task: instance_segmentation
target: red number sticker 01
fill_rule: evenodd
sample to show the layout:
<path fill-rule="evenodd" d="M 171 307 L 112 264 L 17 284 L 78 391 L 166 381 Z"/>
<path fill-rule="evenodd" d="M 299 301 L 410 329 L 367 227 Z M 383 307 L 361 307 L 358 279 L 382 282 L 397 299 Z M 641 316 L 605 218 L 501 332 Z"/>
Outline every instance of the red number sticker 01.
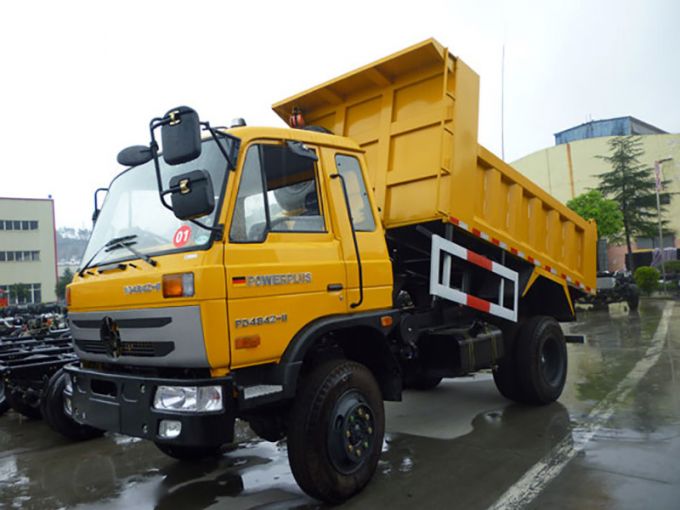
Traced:
<path fill-rule="evenodd" d="M 187 244 L 190 238 L 191 234 L 191 229 L 188 225 L 184 225 L 178 228 L 173 236 L 173 243 L 175 247 L 179 248 Z"/>

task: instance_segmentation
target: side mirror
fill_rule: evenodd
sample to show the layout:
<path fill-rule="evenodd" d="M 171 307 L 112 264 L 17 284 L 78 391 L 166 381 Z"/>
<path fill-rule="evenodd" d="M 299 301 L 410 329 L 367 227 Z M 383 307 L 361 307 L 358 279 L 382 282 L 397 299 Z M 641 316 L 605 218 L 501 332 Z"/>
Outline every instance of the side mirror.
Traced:
<path fill-rule="evenodd" d="M 195 170 L 190 172 L 178 175 L 170 179 L 170 188 L 171 200 L 173 211 L 176 217 L 182 220 L 186 220 L 193 219 L 210 214 L 214 210 L 215 204 L 213 187 L 210 175 L 206 170 Z"/>
<path fill-rule="evenodd" d="M 124 166 L 131 167 L 140 165 L 152 160 L 152 154 L 150 149 L 148 146 L 136 145 L 124 149 L 119 152 L 117 156 L 117 162 Z"/>
<path fill-rule="evenodd" d="M 161 126 L 161 134 L 163 154 L 163 158 L 168 165 L 177 165 L 196 159 L 201 153 L 200 121 L 197 112 L 188 107 L 182 106 L 169 111 L 166 115 L 171 121 Z"/>
<path fill-rule="evenodd" d="M 98 197 L 99 193 L 103 191 L 108 193 L 108 188 L 99 188 L 95 190 L 94 195 L 94 208 L 92 218 L 92 222 L 94 226 L 101 210 L 100 206 L 99 208 Z"/>

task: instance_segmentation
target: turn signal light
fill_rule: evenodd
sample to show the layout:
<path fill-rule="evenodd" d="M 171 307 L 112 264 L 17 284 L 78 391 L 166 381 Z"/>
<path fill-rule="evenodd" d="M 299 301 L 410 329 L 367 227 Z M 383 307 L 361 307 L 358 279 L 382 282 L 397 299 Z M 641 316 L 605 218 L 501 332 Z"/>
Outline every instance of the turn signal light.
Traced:
<path fill-rule="evenodd" d="M 66 287 L 65 295 L 66 305 L 67 307 L 71 305 L 71 290 L 69 286 Z"/>
<path fill-rule="evenodd" d="M 182 273 L 178 274 L 169 274 L 163 275 L 162 283 L 163 291 L 163 296 L 167 298 L 178 297 L 190 297 L 194 295 L 194 277 L 193 273 Z"/>

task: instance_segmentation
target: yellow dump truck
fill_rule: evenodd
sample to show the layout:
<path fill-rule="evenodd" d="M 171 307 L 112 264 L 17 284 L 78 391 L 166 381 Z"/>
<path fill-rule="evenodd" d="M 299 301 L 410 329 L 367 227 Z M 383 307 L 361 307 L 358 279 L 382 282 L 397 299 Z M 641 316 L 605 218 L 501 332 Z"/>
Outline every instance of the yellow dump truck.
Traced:
<path fill-rule="evenodd" d="M 541 405 L 558 399 L 565 383 L 567 360 L 566 341 L 558 322 L 574 320 L 574 298 L 594 290 L 596 229 L 483 147 L 477 141 L 479 77 L 435 40 L 428 40 L 280 102 L 272 108 L 291 128 L 249 127 L 240 119 L 228 128 L 211 126 L 189 107 L 178 107 L 150 122 L 150 144 L 121 150 L 117 161 L 127 168 L 113 180 L 96 221 L 81 267 L 67 291 L 71 328 L 79 361 L 53 380 L 52 393 L 63 395 L 63 408 L 77 424 L 150 439 L 164 452 L 179 459 L 212 456 L 232 440 L 235 418 L 246 420 L 257 434 L 271 442 L 286 437 L 291 469 L 300 486 L 312 496 L 330 502 L 342 501 L 361 490 L 370 480 L 379 460 L 384 432 L 383 400 L 400 401 L 404 388 L 427 390 L 445 379 L 491 368 L 498 390 L 510 400 Z"/>

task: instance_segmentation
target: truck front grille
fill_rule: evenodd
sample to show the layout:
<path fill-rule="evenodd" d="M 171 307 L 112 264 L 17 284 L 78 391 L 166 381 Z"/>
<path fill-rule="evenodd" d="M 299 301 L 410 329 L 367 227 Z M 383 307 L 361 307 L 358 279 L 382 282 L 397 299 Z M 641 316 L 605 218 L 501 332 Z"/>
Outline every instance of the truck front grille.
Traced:
<path fill-rule="evenodd" d="M 157 357 L 162 357 L 167 355 L 174 350 L 174 343 L 169 341 L 157 342 L 151 342 L 136 341 L 132 342 L 121 342 L 120 351 L 120 356 Z M 110 347 L 102 341 L 94 340 L 75 340 L 76 346 L 81 350 L 88 353 L 106 355 L 110 354 Z"/>

